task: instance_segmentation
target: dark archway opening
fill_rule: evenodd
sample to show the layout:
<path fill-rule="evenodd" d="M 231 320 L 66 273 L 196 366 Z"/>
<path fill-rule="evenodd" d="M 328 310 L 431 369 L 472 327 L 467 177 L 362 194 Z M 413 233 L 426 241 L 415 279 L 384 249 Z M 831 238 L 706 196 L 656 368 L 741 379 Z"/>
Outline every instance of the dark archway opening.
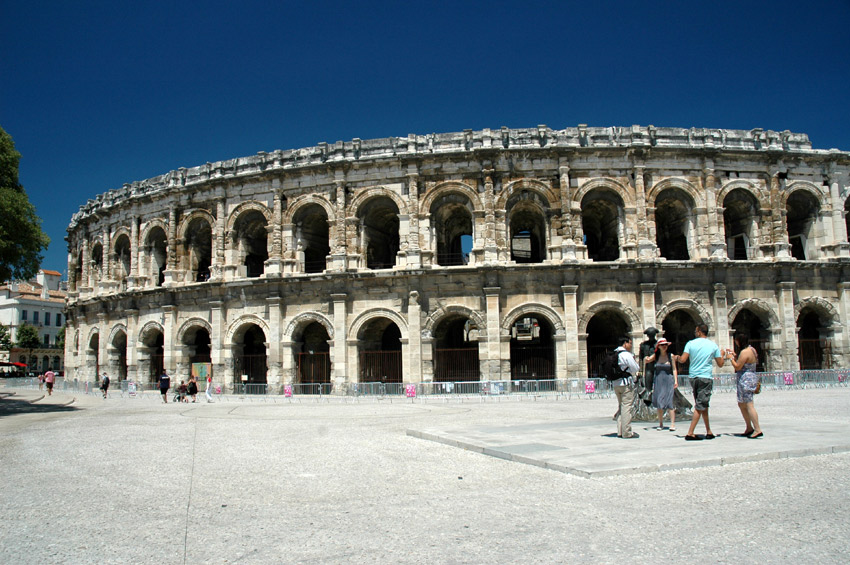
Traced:
<path fill-rule="evenodd" d="M 749 343 L 756 349 L 758 356 L 757 371 L 761 372 L 766 370 L 769 365 L 767 358 L 769 354 L 770 339 L 769 330 L 764 324 L 760 317 L 749 309 L 742 309 L 735 317 L 731 325 L 733 333 L 744 332 L 749 335 Z"/>
<path fill-rule="evenodd" d="M 584 243 L 587 248 L 587 255 L 593 261 L 616 261 L 620 255 L 618 230 L 619 220 L 619 205 L 606 194 L 599 194 L 591 193 L 585 197 L 582 203 L 582 224 Z"/>
<path fill-rule="evenodd" d="M 441 322 L 436 329 L 434 336 L 434 381 L 443 382 L 480 381 L 480 369 L 478 337 L 478 328 L 470 319 L 460 316 L 454 316 Z"/>
<path fill-rule="evenodd" d="M 617 342 L 619 337 L 630 335 L 630 328 L 627 322 L 620 313 L 614 310 L 604 310 L 594 315 L 588 323 L 587 328 L 587 351 L 588 373 L 589 377 L 597 377 L 601 363 L 606 353 L 614 350 L 617 346 Z"/>
<path fill-rule="evenodd" d="M 370 321 L 362 331 L 359 337 L 360 369 L 359 382 L 364 383 L 388 383 L 399 384 L 403 383 L 401 333 L 397 325 L 389 319 L 381 318 Z"/>
<path fill-rule="evenodd" d="M 301 393 L 312 394 L 331 392 L 328 390 L 322 390 L 323 386 L 327 387 L 330 383 L 331 369 L 329 335 L 326 329 L 321 323 L 312 322 L 302 331 L 298 344 L 298 350 L 296 354 L 296 369 L 298 382 L 301 386 Z"/>
<path fill-rule="evenodd" d="M 532 314 L 524 316 L 514 322 L 511 328 L 510 355 L 512 380 L 542 380 L 555 379 L 555 349 L 552 326 L 546 318 Z"/>
<path fill-rule="evenodd" d="M 695 329 L 698 322 L 694 318 L 690 313 L 683 309 L 679 309 L 672 312 L 666 316 L 662 323 L 662 329 L 663 337 L 672 343 L 668 349 L 668 353 L 675 355 L 681 355 L 687 342 L 695 338 Z M 689 363 L 678 363 L 678 371 L 680 375 L 688 375 Z"/>
<path fill-rule="evenodd" d="M 662 192 L 656 201 L 655 219 L 656 227 L 656 240 L 660 255 L 667 260 L 688 260 L 690 256 L 688 248 L 688 233 L 692 207 L 690 203 L 678 190 L 669 189 Z"/>
<path fill-rule="evenodd" d="M 831 343 L 826 337 L 827 328 L 818 312 L 809 308 L 803 310 L 798 319 L 798 355 L 801 370 L 817 370 L 830 368 L 831 352 Z"/>
<path fill-rule="evenodd" d="M 799 260 L 816 259 L 815 247 L 814 228 L 819 212 L 819 206 L 815 197 L 803 190 L 797 190 L 788 197 L 786 208 L 786 214 L 787 229 L 792 257 Z"/>
<path fill-rule="evenodd" d="M 265 334 L 261 328 L 254 324 L 250 324 L 244 331 L 241 342 L 237 340 L 235 345 L 242 347 L 235 357 L 235 376 L 237 385 L 244 385 L 244 392 L 251 394 L 262 394 L 266 392 L 267 374 L 267 358 Z"/>

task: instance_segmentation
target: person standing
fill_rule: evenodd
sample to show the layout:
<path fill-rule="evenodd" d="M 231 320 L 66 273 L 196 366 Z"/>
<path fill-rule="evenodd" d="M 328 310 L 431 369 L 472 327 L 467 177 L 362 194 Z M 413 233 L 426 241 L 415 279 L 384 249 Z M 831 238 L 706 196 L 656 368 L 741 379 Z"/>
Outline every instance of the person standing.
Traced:
<path fill-rule="evenodd" d="M 39 391 L 42 391 L 44 387 L 44 376 L 43 374 L 39 374 L 38 376 L 39 386 Z"/>
<path fill-rule="evenodd" d="M 110 380 L 106 372 L 103 372 L 102 377 L 101 384 L 101 388 L 103 395 L 104 400 L 107 398 L 108 390 L 110 384 Z"/>
<path fill-rule="evenodd" d="M 167 394 L 170 387 L 170 378 L 165 369 L 163 369 L 163 372 L 159 379 L 159 387 L 162 398 L 164 403 L 167 403 Z"/>
<path fill-rule="evenodd" d="M 649 327 L 643 332 L 648 338 L 642 342 L 639 347 L 639 364 L 642 368 L 644 386 L 647 394 L 651 396 L 653 389 L 653 384 L 655 372 L 654 362 L 647 359 L 654 356 L 656 352 L 656 337 L 660 330 L 653 327 Z"/>
<path fill-rule="evenodd" d="M 646 357 L 646 366 L 652 365 L 655 373 L 653 379 L 654 387 L 652 391 L 652 405 L 656 408 L 659 424 L 656 430 L 664 430 L 663 423 L 664 411 L 667 410 L 670 420 L 670 432 L 675 431 L 675 409 L 673 401 L 674 390 L 678 387 L 678 373 L 674 356 L 669 355 L 668 351 L 670 342 L 661 337 L 657 342 L 655 350 L 651 356 Z"/>
<path fill-rule="evenodd" d="M 48 369 L 48 371 L 44 373 L 44 380 L 49 396 L 51 396 L 55 380 L 55 373 L 51 370 Z"/>
<path fill-rule="evenodd" d="M 212 402 L 211 390 L 212 388 L 212 382 L 211 375 L 208 375 L 207 377 L 205 393 L 208 404 Z"/>
<path fill-rule="evenodd" d="M 619 367 L 624 373 L 623 378 L 613 381 L 614 390 L 618 400 L 619 409 L 618 424 L 618 436 L 625 439 L 638 438 L 639 434 L 633 432 L 631 427 L 632 413 L 632 406 L 635 396 L 635 385 L 634 378 L 640 370 L 632 352 L 632 341 L 630 337 L 625 336 L 618 339 L 619 346 L 615 350 Z"/>
<path fill-rule="evenodd" d="M 715 435 L 711 431 L 709 419 L 709 407 L 713 386 L 713 371 L 712 360 L 719 367 L 723 367 L 725 358 L 721 353 L 717 344 L 707 338 L 708 328 L 707 324 L 700 324 L 695 329 L 695 339 L 688 341 L 682 354 L 677 361 L 683 363 L 690 361 L 689 375 L 691 380 L 694 397 L 694 414 L 685 440 L 699 440 L 704 438 L 694 435 L 695 428 L 700 419 L 703 419 L 706 431 L 704 439 L 714 439 Z"/>
<path fill-rule="evenodd" d="M 756 372 L 758 357 L 756 350 L 749 343 L 749 335 L 744 332 L 737 332 L 734 338 L 734 343 L 738 351 L 737 355 L 733 350 L 727 350 L 727 355 L 737 374 L 737 402 L 745 423 L 745 431 L 741 434 L 735 434 L 752 439 L 758 439 L 764 435 L 760 427 L 758 415 L 754 405 L 754 393 L 759 382 Z"/>
<path fill-rule="evenodd" d="M 198 392 L 198 389 L 196 377 L 192 375 L 188 384 L 188 395 L 191 396 L 193 403 L 196 402 L 196 396 Z"/>

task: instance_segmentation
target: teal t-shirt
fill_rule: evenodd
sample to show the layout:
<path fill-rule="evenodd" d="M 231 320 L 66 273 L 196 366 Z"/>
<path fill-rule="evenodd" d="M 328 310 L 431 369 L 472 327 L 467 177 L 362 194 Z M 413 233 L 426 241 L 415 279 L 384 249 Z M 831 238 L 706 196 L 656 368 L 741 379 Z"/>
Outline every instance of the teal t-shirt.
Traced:
<path fill-rule="evenodd" d="M 706 338 L 697 338 L 687 342 L 684 352 L 689 354 L 689 377 L 711 378 L 713 371 L 712 364 L 715 358 L 720 357 L 721 355 L 718 345 L 712 341 Z"/>

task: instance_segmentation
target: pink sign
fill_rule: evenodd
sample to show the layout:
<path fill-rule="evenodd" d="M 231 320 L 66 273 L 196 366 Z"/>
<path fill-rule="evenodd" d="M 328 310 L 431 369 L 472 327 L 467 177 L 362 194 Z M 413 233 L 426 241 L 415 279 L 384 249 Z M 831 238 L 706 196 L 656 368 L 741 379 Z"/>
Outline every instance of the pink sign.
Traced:
<path fill-rule="evenodd" d="M 587 380 L 585 383 L 585 392 L 588 394 L 595 393 L 595 382 L 591 380 Z"/>
<path fill-rule="evenodd" d="M 784 376 L 784 384 L 787 385 L 793 385 L 793 374 L 791 373 L 785 373 Z"/>
<path fill-rule="evenodd" d="M 416 386 L 414 385 L 406 385 L 405 389 L 406 395 L 406 397 L 411 398 L 415 398 L 416 396 Z"/>
<path fill-rule="evenodd" d="M 292 398 L 292 386 L 290 385 L 285 385 L 284 388 L 284 396 L 288 398 Z"/>

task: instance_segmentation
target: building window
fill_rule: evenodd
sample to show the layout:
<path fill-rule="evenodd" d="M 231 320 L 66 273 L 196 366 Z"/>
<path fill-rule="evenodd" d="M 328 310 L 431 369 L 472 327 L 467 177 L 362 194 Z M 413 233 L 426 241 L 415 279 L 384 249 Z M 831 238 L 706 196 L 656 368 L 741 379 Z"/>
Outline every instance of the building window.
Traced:
<path fill-rule="evenodd" d="M 56 316 L 56 325 L 57 327 L 61 327 L 62 325 L 62 315 L 61 313 L 57 313 Z"/>
<path fill-rule="evenodd" d="M 47 334 L 46 333 L 43 337 L 44 345 L 50 345 L 50 336 Z"/>
<path fill-rule="evenodd" d="M 27 310 L 22 310 L 21 313 L 21 321 L 22 321 L 26 322 L 28 318 L 28 314 Z"/>
<path fill-rule="evenodd" d="M 51 317 L 51 313 L 49 312 L 45 312 L 44 321 L 45 326 L 49 326 L 50 325 Z"/>
<path fill-rule="evenodd" d="M 33 314 L 33 324 L 38 324 L 39 322 L 39 313 L 38 311 L 34 311 Z"/>

